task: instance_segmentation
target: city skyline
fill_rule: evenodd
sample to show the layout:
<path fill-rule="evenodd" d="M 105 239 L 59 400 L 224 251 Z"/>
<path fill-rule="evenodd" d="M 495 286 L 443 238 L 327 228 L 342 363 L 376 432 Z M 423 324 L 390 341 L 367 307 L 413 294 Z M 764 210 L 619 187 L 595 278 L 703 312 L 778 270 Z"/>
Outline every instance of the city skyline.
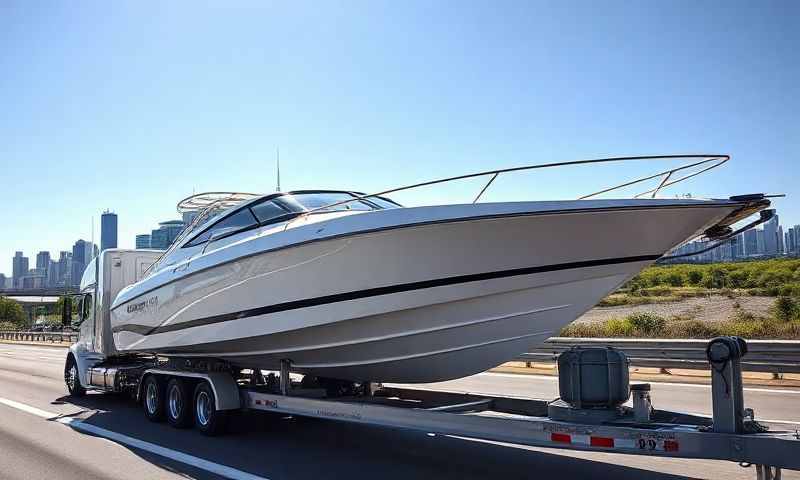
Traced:
<path fill-rule="evenodd" d="M 134 247 L 135 235 L 151 231 L 154 221 L 176 218 L 175 204 L 196 191 L 272 192 L 275 187 L 275 149 L 280 146 L 283 189 L 332 188 L 373 191 L 466 173 L 544 162 L 626 155 L 697 153 L 731 154 L 733 161 L 668 193 L 720 198 L 757 192 L 789 194 L 773 203 L 790 225 L 800 222 L 796 133 L 796 112 L 800 110 L 800 62 L 796 61 L 798 2 L 609 2 L 600 7 L 591 2 L 512 2 L 500 8 L 489 2 L 460 5 L 413 1 L 405 2 L 222 5 L 165 4 L 156 16 L 148 5 L 127 1 L 124 16 L 96 4 L 56 5 L 14 1 L 0 16 L 0 55 L 9 74 L 0 77 L 0 131 L 5 194 L 11 204 L 0 240 L 1 271 L 8 273 L 15 248 L 55 251 L 79 238 L 91 240 L 91 216 L 99 243 L 99 207 L 110 207 L 120 216 L 119 247 Z M 497 179 L 485 201 L 570 199 L 670 165 L 652 164 L 533 172 Z M 397 199 L 408 205 L 471 201 L 481 187 L 468 183 L 422 190 Z M 47 231 L 31 227 L 38 218 L 48 218 Z"/>
<path fill-rule="evenodd" d="M 769 221 L 762 225 L 737 235 L 723 245 L 708 252 L 675 260 L 675 263 L 708 262 L 720 262 L 773 257 L 782 255 L 793 256 L 800 256 L 800 224 L 781 223 L 780 215 L 776 213 Z M 0 289 L 8 287 L 1 282 L 9 283 L 17 288 L 16 279 L 25 276 L 38 286 L 43 282 L 45 287 L 64 286 L 63 281 L 71 281 L 70 285 L 77 285 L 85 267 L 102 249 L 88 241 L 80 239 L 73 244 L 72 251 L 59 251 L 59 261 L 53 260 L 52 252 L 59 250 L 46 250 L 38 251 L 35 256 L 35 268 L 30 268 L 32 258 L 24 255 L 25 249 L 15 250 L 11 258 L 12 268 L 9 274 L 0 270 Z M 181 219 L 169 220 L 158 222 L 158 228 L 152 230 L 147 234 L 136 234 L 130 246 L 123 246 L 119 248 L 149 248 L 166 250 L 178 235 L 187 221 L 191 222 L 193 215 L 185 216 Z M 708 247 L 712 242 L 696 240 L 685 244 L 675 249 L 671 254 L 685 254 Z M 53 283 L 53 275 L 62 280 L 60 284 Z M 116 229 L 118 216 L 113 214 Z"/>

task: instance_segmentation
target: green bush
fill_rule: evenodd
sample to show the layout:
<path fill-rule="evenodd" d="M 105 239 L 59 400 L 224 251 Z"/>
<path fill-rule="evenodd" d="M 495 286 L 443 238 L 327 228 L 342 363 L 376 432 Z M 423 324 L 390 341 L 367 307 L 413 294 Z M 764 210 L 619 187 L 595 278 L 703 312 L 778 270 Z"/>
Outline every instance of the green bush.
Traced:
<path fill-rule="evenodd" d="M 16 324 L 11 322 L 5 321 L 0 321 L 0 331 L 10 331 L 19 330 L 19 326 Z"/>
<path fill-rule="evenodd" d="M 666 319 L 656 314 L 645 312 L 635 313 L 627 316 L 626 319 L 634 330 L 641 333 L 645 336 L 655 335 L 663 331 L 667 323 Z"/>
<path fill-rule="evenodd" d="M 793 298 L 786 296 L 780 296 L 775 300 L 771 309 L 771 312 L 776 319 L 780 321 L 787 322 L 797 318 L 800 313 L 800 307 L 797 302 Z"/>
<path fill-rule="evenodd" d="M 18 302 L 4 297 L 0 297 L 0 322 L 6 322 L 19 327 L 23 325 L 25 321 L 25 316 L 24 311 Z"/>
<path fill-rule="evenodd" d="M 694 269 L 689 271 L 687 275 L 688 281 L 689 284 L 694 285 L 699 285 L 702 280 L 703 276 L 702 272 L 699 270 L 694 270 Z"/>

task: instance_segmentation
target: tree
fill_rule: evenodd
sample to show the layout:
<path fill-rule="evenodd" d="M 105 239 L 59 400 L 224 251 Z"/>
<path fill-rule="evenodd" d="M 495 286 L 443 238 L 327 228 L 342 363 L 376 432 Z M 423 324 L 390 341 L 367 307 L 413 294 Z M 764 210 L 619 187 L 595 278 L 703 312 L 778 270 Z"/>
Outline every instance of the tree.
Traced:
<path fill-rule="evenodd" d="M 23 309 L 19 303 L 13 300 L 4 297 L 0 297 L 0 322 L 7 322 L 14 325 L 18 328 L 23 326 L 25 322 L 25 314 Z"/>

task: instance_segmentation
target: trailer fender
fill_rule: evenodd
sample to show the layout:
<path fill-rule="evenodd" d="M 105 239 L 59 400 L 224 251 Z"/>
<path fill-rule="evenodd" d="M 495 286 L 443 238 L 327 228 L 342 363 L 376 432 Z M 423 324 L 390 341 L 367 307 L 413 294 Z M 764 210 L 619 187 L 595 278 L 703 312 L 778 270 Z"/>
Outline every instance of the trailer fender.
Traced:
<path fill-rule="evenodd" d="M 207 373 L 199 372 L 177 371 L 161 369 L 148 369 L 142 376 L 142 380 L 148 375 L 153 374 L 168 377 L 174 377 L 200 379 L 207 381 L 211 387 L 215 397 L 215 401 L 217 410 L 236 410 L 241 408 L 241 402 L 238 385 L 234 379 L 230 374 L 222 372 L 211 372 Z M 138 388 L 137 398 L 141 398 L 141 385 L 144 382 L 140 381 Z"/>

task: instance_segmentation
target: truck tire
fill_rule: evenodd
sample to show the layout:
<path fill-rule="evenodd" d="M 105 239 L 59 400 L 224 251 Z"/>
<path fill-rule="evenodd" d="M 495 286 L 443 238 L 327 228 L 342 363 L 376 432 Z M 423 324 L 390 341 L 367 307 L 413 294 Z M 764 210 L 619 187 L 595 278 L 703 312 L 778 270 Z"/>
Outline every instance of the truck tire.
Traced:
<path fill-rule="evenodd" d="M 67 359 L 64 372 L 65 383 L 67 387 L 70 396 L 79 397 L 84 396 L 86 392 L 85 388 L 81 385 L 79 376 L 77 363 L 73 355 L 69 354 Z"/>
<path fill-rule="evenodd" d="M 143 393 L 142 403 L 145 414 L 148 419 L 153 422 L 161 422 L 164 418 L 165 403 L 164 398 L 164 388 L 162 383 L 157 376 L 151 374 L 146 377 L 143 383 L 142 389 Z"/>
<path fill-rule="evenodd" d="M 215 402 L 215 396 L 211 387 L 207 381 L 202 381 L 197 384 L 194 393 L 194 423 L 198 430 L 203 434 L 209 436 L 214 436 L 222 434 L 225 430 L 228 418 L 228 412 L 217 410 Z"/>
<path fill-rule="evenodd" d="M 193 403 L 192 393 L 186 380 L 179 378 L 172 378 L 167 384 L 165 397 L 166 403 L 165 408 L 165 412 L 168 423 L 175 428 L 185 428 L 191 426 L 193 415 Z"/>

